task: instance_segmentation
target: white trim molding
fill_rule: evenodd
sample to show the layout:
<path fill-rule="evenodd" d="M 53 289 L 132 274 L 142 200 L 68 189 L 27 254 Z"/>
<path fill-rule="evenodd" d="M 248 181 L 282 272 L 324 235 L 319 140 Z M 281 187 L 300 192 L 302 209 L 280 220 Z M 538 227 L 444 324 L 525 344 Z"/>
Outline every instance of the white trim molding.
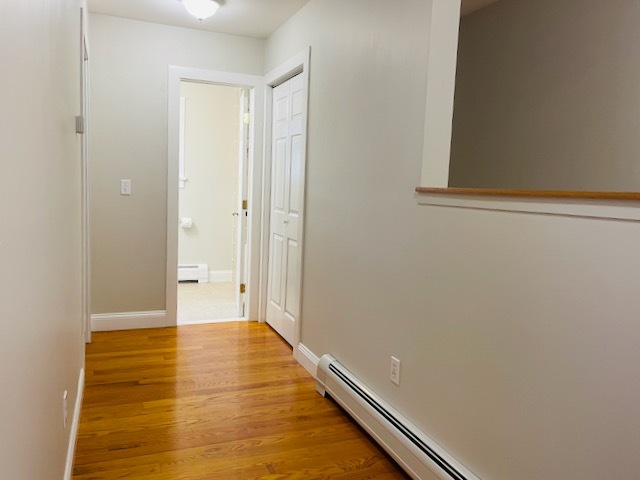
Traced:
<path fill-rule="evenodd" d="M 427 87 L 426 96 L 421 186 L 430 187 L 444 187 L 448 186 L 454 100 L 461 4 L 461 0 L 433 0 L 431 12 L 427 27 L 430 34 L 429 42 Z"/>
<path fill-rule="evenodd" d="M 91 343 L 91 280 L 92 276 L 91 257 L 91 199 L 89 154 L 90 156 L 89 136 L 90 128 L 90 73 L 88 19 L 89 12 L 86 0 L 81 0 L 81 49 L 82 53 L 81 64 L 81 114 L 83 118 L 83 131 L 81 143 L 82 147 L 81 160 L 81 210 L 82 246 L 81 250 L 82 260 L 82 310 L 83 330 L 85 343 Z"/>
<path fill-rule="evenodd" d="M 640 202 L 636 201 L 607 200 L 595 199 L 576 199 L 530 198 L 469 195 L 437 194 L 417 193 L 417 202 L 421 205 L 504 212 L 509 212 L 602 219 L 640 222 Z"/>
<path fill-rule="evenodd" d="M 232 282 L 233 272 L 232 270 L 210 270 L 208 276 L 209 282 Z"/>
<path fill-rule="evenodd" d="M 108 331 L 153 328 L 175 326 L 174 322 L 168 319 L 164 310 L 157 311 L 127 312 L 115 313 L 95 314 L 91 315 L 92 331 Z"/>
<path fill-rule="evenodd" d="M 299 343 L 298 346 L 296 359 L 300 365 L 301 365 L 306 369 L 308 373 L 312 375 L 315 380 L 317 377 L 317 371 L 319 359 L 310 349 L 301 343 Z"/>
<path fill-rule="evenodd" d="M 64 480 L 71 480 L 73 472 L 73 466 L 76 446 L 79 426 L 80 416 L 82 407 L 85 382 L 85 371 L 83 367 L 80 370 L 77 388 L 77 392 L 72 421 L 70 429 L 64 477 Z"/>

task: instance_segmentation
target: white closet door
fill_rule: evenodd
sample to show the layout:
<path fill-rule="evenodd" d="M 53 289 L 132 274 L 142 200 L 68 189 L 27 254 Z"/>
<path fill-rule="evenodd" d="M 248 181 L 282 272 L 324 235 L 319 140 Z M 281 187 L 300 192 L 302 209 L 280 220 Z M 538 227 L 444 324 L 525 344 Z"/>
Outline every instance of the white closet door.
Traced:
<path fill-rule="evenodd" d="M 271 162 L 272 187 L 271 194 L 269 248 L 268 298 L 266 320 L 287 342 L 293 345 L 296 333 L 296 323 L 299 319 L 301 280 L 301 263 L 302 209 L 304 197 L 304 173 L 305 151 L 304 126 L 306 122 L 306 92 L 304 88 L 302 75 L 298 75 L 273 89 L 272 153 Z"/>

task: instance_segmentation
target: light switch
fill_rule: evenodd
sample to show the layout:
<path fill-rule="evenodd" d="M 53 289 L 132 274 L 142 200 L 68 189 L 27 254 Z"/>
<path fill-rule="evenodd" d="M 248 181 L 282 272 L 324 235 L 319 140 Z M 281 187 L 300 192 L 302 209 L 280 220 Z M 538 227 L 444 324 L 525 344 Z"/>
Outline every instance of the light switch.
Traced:
<path fill-rule="evenodd" d="M 120 188 L 120 194 L 128 196 L 131 195 L 131 180 L 129 179 L 121 179 Z"/>

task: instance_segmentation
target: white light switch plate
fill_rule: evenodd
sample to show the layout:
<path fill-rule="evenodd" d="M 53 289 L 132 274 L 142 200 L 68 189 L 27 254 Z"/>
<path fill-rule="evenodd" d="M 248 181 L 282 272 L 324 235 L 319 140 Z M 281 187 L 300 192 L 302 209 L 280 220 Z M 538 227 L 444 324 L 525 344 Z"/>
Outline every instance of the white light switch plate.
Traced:
<path fill-rule="evenodd" d="M 129 179 L 121 179 L 120 188 L 120 194 L 123 195 L 131 195 L 131 180 Z"/>

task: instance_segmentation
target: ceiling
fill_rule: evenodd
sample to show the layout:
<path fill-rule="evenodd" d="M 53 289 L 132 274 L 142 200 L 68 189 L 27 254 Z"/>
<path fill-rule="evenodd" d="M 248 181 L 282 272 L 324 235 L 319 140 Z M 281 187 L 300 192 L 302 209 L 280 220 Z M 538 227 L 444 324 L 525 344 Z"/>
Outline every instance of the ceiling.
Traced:
<path fill-rule="evenodd" d="M 198 21 L 186 12 L 179 0 L 87 0 L 90 12 L 162 24 L 203 30 L 207 31 L 260 38 L 265 38 L 275 31 L 310 0 L 221 0 L 222 6 L 214 16 L 202 22 Z M 462 0 L 461 16 L 466 16 L 499 0 Z"/>
<path fill-rule="evenodd" d="M 221 0 L 222 6 L 214 16 L 200 23 L 185 11 L 179 0 L 87 0 L 90 12 L 162 24 L 236 35 L 264 38 L 268 36 L 306 4 L 310 0 Z"/>
<path fill-rule="evenodd" d="M 498 1 L 499 0 L 462 0 L 461 16 L 464 16 L 470 14 L 487 6 Z"/>

